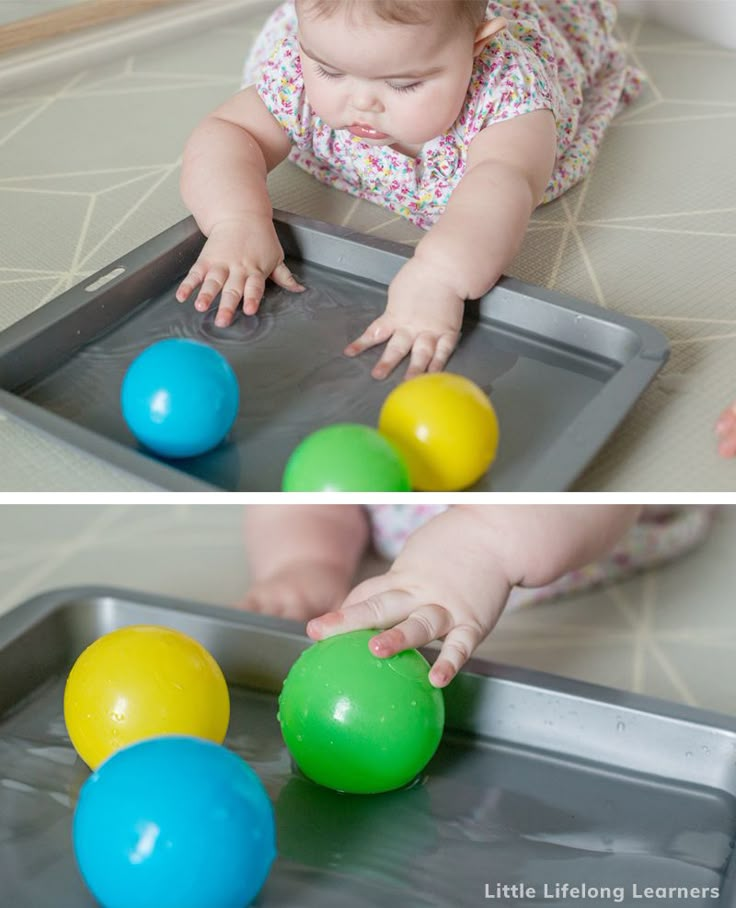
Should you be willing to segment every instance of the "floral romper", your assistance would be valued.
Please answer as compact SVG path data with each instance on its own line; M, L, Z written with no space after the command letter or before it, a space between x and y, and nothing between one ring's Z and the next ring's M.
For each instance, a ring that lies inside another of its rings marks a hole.
M638 520L604 558L570 572L551 584L538 588L514 588L509 599L508 607L535 603L618 581L636 572L680 557L705 539L711 526L715 508L708 506L649 506L643 508ZM447 508L442 505L375 505L367 508L371 524L373 544L378 553L389 560L394 560L411 534Z
M628 65L623 47L613 32L617 12L611 0L510 0L488 3L487 18L503 17L508 23L476 58L463 106L452 128L424 145L415 159L385 146L371 146L345 130L334 130L313 112L304 92L294 1L288 0L272 13L258 37L244 67L243 85L256 83L258 94L293 142L290 159L322 182L385 207L426 230L438 219L466 169L469 145L482 128L541 108L553 111L557 126L557 161L542 201L555 199L586 175L600 146L605 130L619 108L639 94L641 74Z

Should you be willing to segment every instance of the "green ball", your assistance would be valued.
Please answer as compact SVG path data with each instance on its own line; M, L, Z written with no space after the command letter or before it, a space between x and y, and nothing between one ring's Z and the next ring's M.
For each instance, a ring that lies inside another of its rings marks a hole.
M386 792L408 784L422 771L438 747L444 727L444 702L442 692L431 685L428 678L429 664L417 650L407 650L388 658L379 659L370 652L368 642L376 630L359 630L320 641L305 651L296 661L286 677L279 700L279 720L286 745L296 763L305 776L322 785L340 791L360 794Z
M375 429L359 424L344 423L327 426L307 436L293 451L285 467L282 484L283 492L341 491L349 492L378 491L410 491L408 468L392 444Z

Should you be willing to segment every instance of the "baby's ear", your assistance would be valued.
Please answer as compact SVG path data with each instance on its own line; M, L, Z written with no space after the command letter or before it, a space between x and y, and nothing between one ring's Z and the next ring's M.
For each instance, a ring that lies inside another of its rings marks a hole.
M484 21L476 30L474 38L473 55L474 57L478 56L496 34L507 27L507 21L501 17L497 17L492 19Z

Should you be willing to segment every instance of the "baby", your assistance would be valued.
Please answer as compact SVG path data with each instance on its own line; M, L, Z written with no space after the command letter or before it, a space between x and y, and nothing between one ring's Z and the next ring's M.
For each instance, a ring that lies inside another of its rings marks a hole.
M556 198L587 174L607 126L621 104L636 96L640 83L613 34L615 6L607 0L288 0L270 16L246 64L246 87L204 119L186 143L181 183L182 195L207 240L197 261L178 289L176 298L183 302L198 288L194 306L204 312L220 294L216 325L229 326L240 304L247 315L258 311L267 279L292 292L305 290L284 263L284 254L273 226L266 176L286 156L323 182L396 212L427 231L389 286L386 311L343 351L350 357L382 343L386 345L371 374L383 379L408 355L407 376L443 369L458 342L465 301L486 294L519 251L531 213L541 203Z
M644 508L626 505L427 505L362 507L349 505L252 505L246 512L246 540L252 585L242 607L249 610L307 621L307 635L316 640L359 628L384 629L370 640L371 650L380 658L442 638L442 647L428 677L436 687L446 686L493 628L508 602L534 601L611 580L681 554L707 534L712 508ZM355 570L371 538L380 553L395 560L389 570L350 589Z

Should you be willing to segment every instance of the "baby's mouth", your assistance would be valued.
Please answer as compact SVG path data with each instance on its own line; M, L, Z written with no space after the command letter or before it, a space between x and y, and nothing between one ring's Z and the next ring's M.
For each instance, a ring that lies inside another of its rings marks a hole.
M355 123L347 127L347 129L351 134L361 138L369 139L382 140L388 138L388 134L383 133L365 124Z

